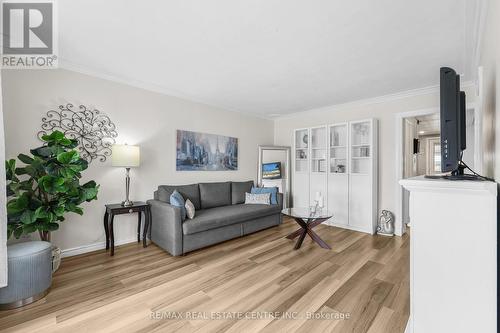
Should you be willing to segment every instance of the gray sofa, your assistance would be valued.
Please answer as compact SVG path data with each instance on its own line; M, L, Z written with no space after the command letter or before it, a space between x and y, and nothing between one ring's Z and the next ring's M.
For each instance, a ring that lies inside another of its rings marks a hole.
M278 193L278 204L272 205L256 205L244 204L246 192L250 192L253 185L253 181L245 182L231 182L205 183L186 185L161 185L154 193L154 200L149 200L152 216L151 239L154 243L175 256L182 255L188 252L274 226L279 225L282 221L281 213L282 205L282 195ZM170 205L170 196L175 189L186 199L190 199L196 210L195 218L181 221L181 208Z

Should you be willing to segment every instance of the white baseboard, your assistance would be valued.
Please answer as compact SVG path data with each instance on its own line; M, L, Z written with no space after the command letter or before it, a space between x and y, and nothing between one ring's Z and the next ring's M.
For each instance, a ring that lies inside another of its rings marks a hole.
M373 230L369 230L362 228L348 225L338 224L337 224L333 222L326 222L322 224L324 225L331 226L346 229L360 232L367 233L372 235L375 234L371 231Z
M405 333L412 333L413 329L412 331L411 322L411 316L410 314L410 318L409 318L406 326Z
M81 246L62 250L61 253L61 257L68 257L86 253L95 251L105 249L106 245L104 241L100 242ZM137 238L129 238L131 239L127 239L115 241L115 246L117 246L135 242L137 242Z

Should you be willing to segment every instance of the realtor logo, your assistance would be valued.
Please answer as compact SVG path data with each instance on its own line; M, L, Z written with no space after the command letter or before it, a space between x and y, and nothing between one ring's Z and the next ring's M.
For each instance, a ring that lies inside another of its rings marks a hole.
M57 67L55 28L54 2L50 0L42 1L31 0L25 1L21 0L13 1L6 0L2 2L2 61L1 63L3 68L17 68L32 69L39 68L44 69Z

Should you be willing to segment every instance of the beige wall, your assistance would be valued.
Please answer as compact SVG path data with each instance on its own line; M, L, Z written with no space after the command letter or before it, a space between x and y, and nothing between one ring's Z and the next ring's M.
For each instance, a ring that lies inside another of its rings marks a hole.
M216 181L256 179L257 171L258 145L271 145L273 141L273 125L271 121L226 111L200 104L64 70L12 70L3 72L6 157L10 158L41 144L35 135L40 129L42 115L48 110L69 102L93 106L107 114L117 126L118 136L117 143L139 144L141 148L141 167L131 171L131 200L149 200L158 184L179 184L206 181ZM53 236L54 243L64 249L103 243L105 239L102 222L104 204L119 202L124 199L124 169L112 167L109 159L104 163L93 161L84 176L84 180L95 179L101 186L98 200L84 205L85 215L81 216L69 214L67 220ZM176 128L231 136L239 138L239 171L217 172L176 172L175 167L175 154ZM115 219L115 238L117 242L133 240L136 235L136 216L120 216Z
M480 61L479 65L483 67L482 94L483 130L483 149L484 171L485 175L493 177L498 181L500 178L500 134L495 135L495 132L500 131L500 112L499 108L500 94L500 86L499 82L500 74L500 8L500 4L495 0L490 0L485 23L484 32L482 36L480 51Z
M355 103L342 106L335 106L312 110L287 117L280 118L275 121L275 144L293 146L293 129L298 128L309 127L348 121L372 118L378 119L379 133L379 187L378 206L379 210L384 209L396 212L395 201L396 195L395 190L396 186L395 175L395 117L396 113L439 107L439 94L436 88L435 91L417 95L395 99L389 99L383 102L377 102L365 104ZM473 90L466 87L467 99L469 104L475 99Z

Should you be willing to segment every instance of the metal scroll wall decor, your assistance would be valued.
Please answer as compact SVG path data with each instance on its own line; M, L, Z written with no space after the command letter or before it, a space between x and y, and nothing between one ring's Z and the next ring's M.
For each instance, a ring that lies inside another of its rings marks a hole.
M37 132L39 140L43 135L48 134L56 130L63 132L68 138L78 140L78 148L81 158L85 159L89 163L96 159L102 162L106 161L107 157L111 155L111 148L114 143L117 136L116 127L109 117L98 110L81 105L77 107L69 103L65 105L60 105L58 110L49 110L42 119L41 131Z

